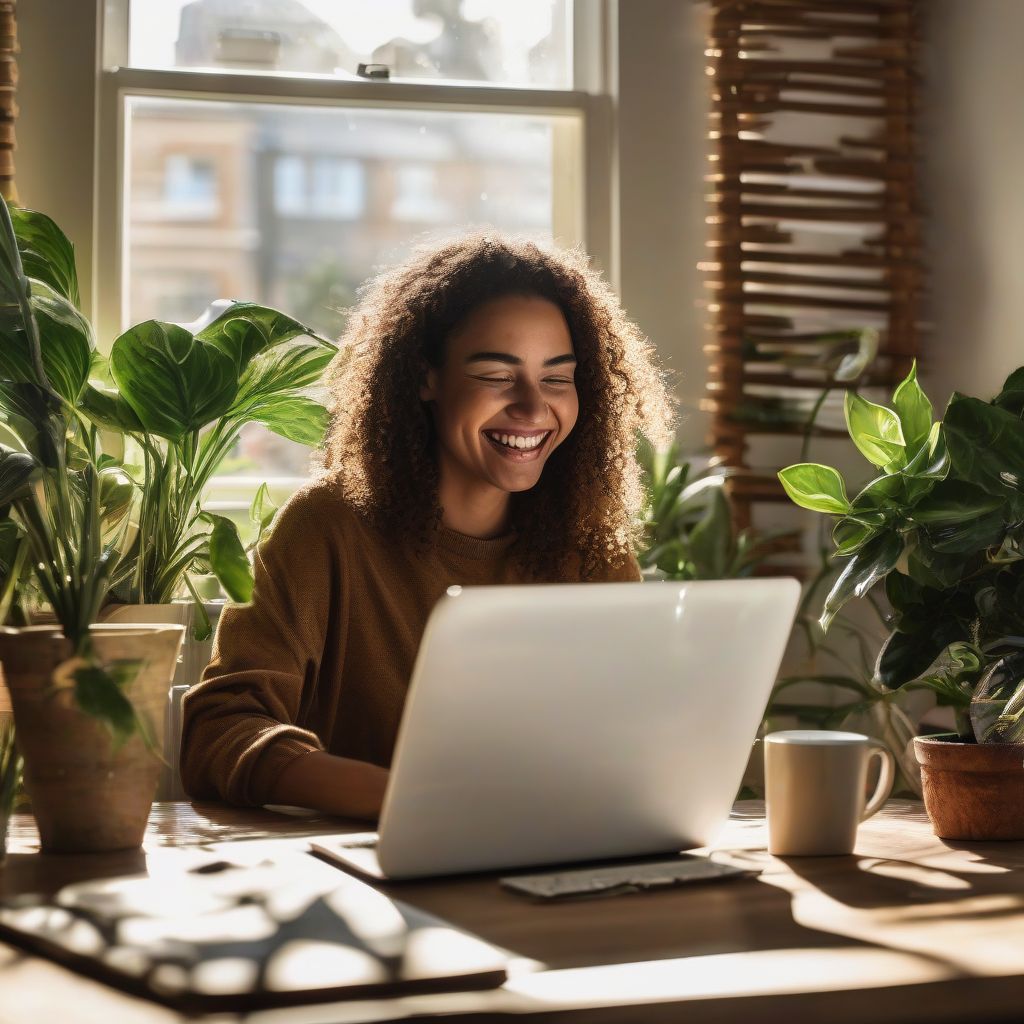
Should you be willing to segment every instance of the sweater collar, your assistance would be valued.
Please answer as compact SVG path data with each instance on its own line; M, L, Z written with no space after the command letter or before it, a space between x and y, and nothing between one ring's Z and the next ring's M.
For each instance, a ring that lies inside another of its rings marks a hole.
M516 538L516 531L512 530L496 538L482 539L463 534L443 525L438 525L436 532L436 541L439 548L455 555L474 560L481 560L498 557L506 551Z

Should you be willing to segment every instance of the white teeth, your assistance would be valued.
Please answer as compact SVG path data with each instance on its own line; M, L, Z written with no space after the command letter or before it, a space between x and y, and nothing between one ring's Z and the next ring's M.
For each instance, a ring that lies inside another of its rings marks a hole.
M518 450L527 450L537 448L546 438L547 434L544 434L528 438L521 435L513 435L492 433L488 435L494 440L508 447Z

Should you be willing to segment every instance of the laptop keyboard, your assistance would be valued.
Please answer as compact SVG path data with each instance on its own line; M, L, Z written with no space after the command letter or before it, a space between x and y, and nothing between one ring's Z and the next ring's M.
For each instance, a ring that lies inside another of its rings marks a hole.
M339 845L345 849L375 849L378 844L378 838L375 837L366 839L351 841L342 841Z

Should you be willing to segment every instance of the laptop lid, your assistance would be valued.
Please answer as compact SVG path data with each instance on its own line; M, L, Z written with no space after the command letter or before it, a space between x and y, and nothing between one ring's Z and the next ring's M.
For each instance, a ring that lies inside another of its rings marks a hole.
M733 581L534 585L452 588L431 612L415 665L380 823L377 858L385 876L403 878L674 851L709 843L728 815L787 642L801 588L793 578Z

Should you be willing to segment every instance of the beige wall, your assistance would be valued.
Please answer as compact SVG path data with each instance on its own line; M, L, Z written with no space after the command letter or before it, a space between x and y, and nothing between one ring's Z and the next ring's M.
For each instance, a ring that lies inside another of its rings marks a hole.
M688 0L620 0L618 27L620 234L620 291L625 309L654 343L676 378L681 404L680 437L688 449L703 446L708 420L697 409L706 377L706 362L703 354L705 314L698 304L704 292L696 265L703 255L706 210L704 200L706 114L709 100L703 53L706 9Z
M93 114L96 96L97 5L89 0L31 0L18 5L17 15L20 50L18 96L20 115L16 127L16 183L22 205L42 210L55 219L76 246L76 258L83 306L88 313L91 300L91 204L82 204L81 196L92 196L94 177Z
M926 349L924 376L939 407L954 389L986 398L996 391L1009 371L1024 363L1024 51L1024 4L1017 0L933 0L931 40L926 70L930 83L923 134L934 294L933 308L934 334Z

